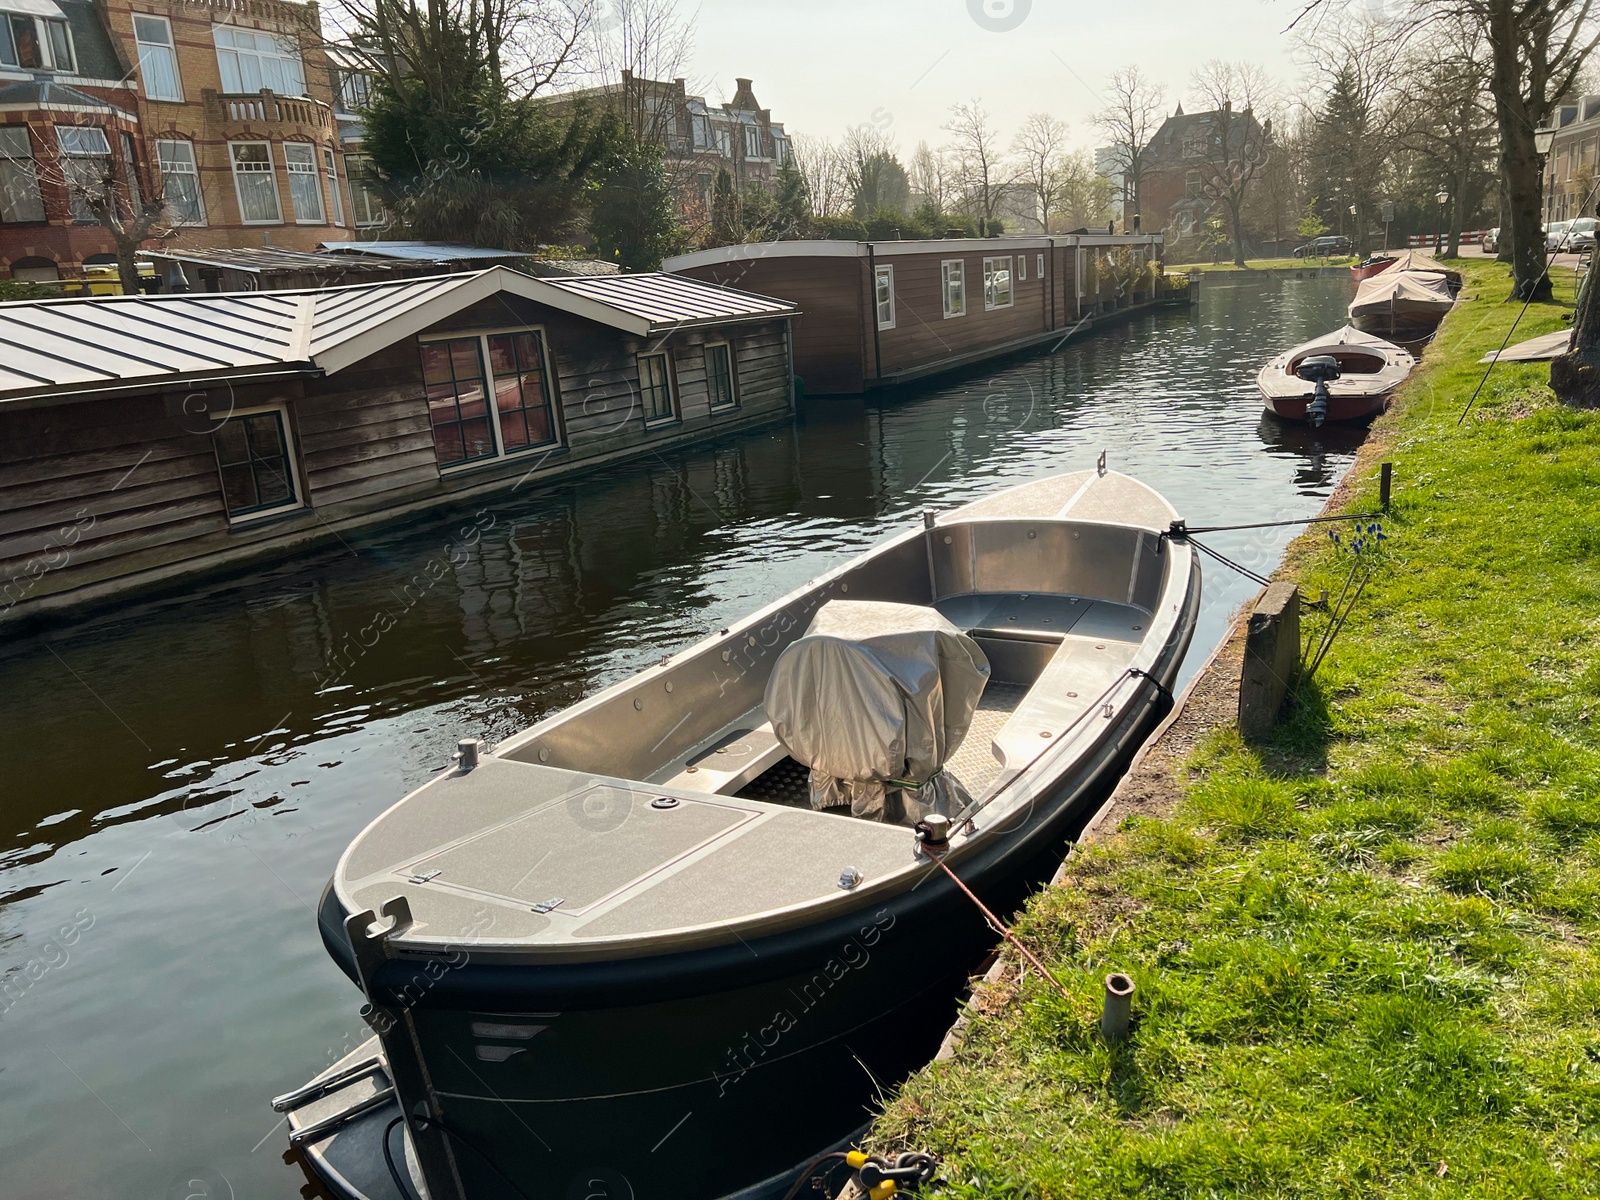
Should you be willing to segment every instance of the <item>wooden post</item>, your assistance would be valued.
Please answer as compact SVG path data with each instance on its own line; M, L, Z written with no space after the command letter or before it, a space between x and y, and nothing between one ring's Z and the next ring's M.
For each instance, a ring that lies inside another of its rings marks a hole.
M1300 649L1298 588L1290 583L1278 582L1269 585L1256 603L1248 619L1244 659L1241 673L1238 715L1240 734L1247 739L1264 738L1275 725L1299 666Z
M1383 462L1380 469L1380 507L1384 510L1388 510L1391 505L1391 497L1393 474L1393 462Z

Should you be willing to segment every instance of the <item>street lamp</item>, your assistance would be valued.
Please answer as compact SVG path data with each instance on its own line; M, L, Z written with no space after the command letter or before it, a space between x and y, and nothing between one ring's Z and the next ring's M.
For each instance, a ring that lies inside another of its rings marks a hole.
M1446 207L1450 199L1450 194L1442 188L1435 196L1439 209L1439 220L1436 233L1435 252L1436 257L1442 253L1442 241Z
M1553 147L1554 138L1557 131L1554 127L1539 127L1534 129L1533 136L1535 150L1540 160L1540 172L1541 184L1546 183L1544 178L1546 161ZM1549 205L1549 189L1545 189L1546 222L1550 214Z

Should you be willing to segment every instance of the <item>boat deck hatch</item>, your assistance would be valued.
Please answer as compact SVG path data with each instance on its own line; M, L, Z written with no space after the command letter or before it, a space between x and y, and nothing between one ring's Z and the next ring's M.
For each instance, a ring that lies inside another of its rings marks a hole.
M657 794L598 784L558 804L546 806L488 830L401 869L400 873L416 875L438 872L431 881L526 906L546 903L559 896L561 913L576 913L712 840L751 817L751 813L728 806L685 799L666 809L652 804Z

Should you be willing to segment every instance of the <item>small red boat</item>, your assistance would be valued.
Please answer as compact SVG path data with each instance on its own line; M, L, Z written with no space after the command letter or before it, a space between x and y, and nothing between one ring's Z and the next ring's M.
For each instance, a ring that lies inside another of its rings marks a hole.
M1325 421L1359 421L1382 414L1392 393L1414 368L1417 360L1406 350L1377 336L1349 326L1296 347L1274 358L1261 369L1257 381L1267 409L1283 419L1321 424ZM1311 360L1332 361L1332 372L1322 375L1321 381L1301 375L1301 367Z
M1361 282L1386 270L1397 261L1397 257L1390 255L1375 255L1356 265L1349 267L1356 282Z

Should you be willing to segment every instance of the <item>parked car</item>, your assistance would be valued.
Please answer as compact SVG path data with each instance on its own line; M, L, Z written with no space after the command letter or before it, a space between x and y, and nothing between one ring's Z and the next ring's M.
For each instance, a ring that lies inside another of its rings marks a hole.
M1329 257L1347 255L1351 252L1352 244L1350 238L1340 235L1319 237L1293 250L1294 258Z
M1561 249L1571 221L1559 221L1545 225L1546 247L1546 252L1555 252Z
M1600 219L1592 218L1576 218L1566 223L1567 227L1557 248L1561 251L1579 253L1593 249L1595 245L1597 227L1600 227Z
M1499 240L1500 230L1498 226L1486 231L1481 242L1483 252L1487 255L1499 255Z

